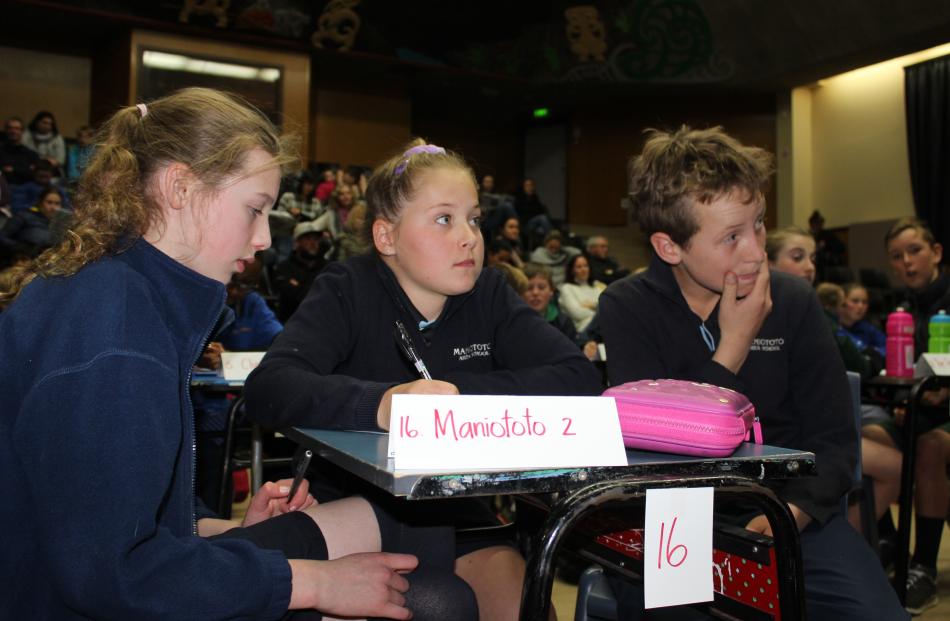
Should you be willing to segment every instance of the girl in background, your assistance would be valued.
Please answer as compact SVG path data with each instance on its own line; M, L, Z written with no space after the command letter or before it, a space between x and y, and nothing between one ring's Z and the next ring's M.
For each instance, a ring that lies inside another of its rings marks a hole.
M480 229L478 196L473 172L460 156L419 140L375 169L366 190L367 215L363 235L372 253L329 265L316 279L308 295L244 387L251 418L275 428L296 425L334 429L388 431L393 394L600 394L599 374L572 343L526 306L497 270L482 270L484 251ZM338 477L325 483L334 487L333 494L368 493L408 528L426 526L445 542L443 562L475 590L480 619L498 621L518 618L525 562L505 536L477 534L464 527L498 524L489 506L478 499L404 502L390 497L379 497L366 485ZM402 322L434 379L421 379L400 349L394 335L396 321Z
M599 282L590 282L590 267L586 255L578 254L569 258L565 270L565 282L560 286L559 306L572 320L577 331L581 332L585 330L596 313L599 297L605 286Z
M768 232L766 239L766 253L771 267L780 271L799 276L807 280L810 284L814 284L815 276L815 264L816 248L814 238L805 230L796 226L789 226Z
M863 351L867 347L872 347L883 358L886 354L886 337L884 333L866 319L869 304L868 291L864 286L858 283L849 283L844 286L845 299L844 304L839 311L839 324Z

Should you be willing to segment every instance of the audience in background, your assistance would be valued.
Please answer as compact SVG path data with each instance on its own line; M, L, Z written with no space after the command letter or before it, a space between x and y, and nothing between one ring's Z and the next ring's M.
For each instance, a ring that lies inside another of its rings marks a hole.
M496 192L494 175L486 174L482 178L479 188L479 204L482 212L481 227L483 234L487 237L502 225L508 218L517 218L518 215L513 204L513 197Z
M280 198L277 206L278 210L288 214L298 222L313 220L323 212L323 207L321 203L315 196L315 185L313 177L310 173L303 171L298 176L294 185L294 190L283 193Z
M4 255L9 256L18 248L34 257L54 243L52 224L55 216L63 207L63 196L57 188L48 188L40 193L35 205L28 209L17 211L0 229L0 251Z
M543 239L552 228L552 224L547 208L541 201L537 193L534 180L530 178L525 178L521 188L514 194L514 207L520 221L522 232L526 236L529 247L538 242L536 240Z
M218 333L216 337L226 351L262 351L266 349L283 328L274 313L256 290L259 285L262 264L258 260L246 264L244 272L233 274L227 286L227 304L233 313L233 320L227 323Z
M279 298L279 320L285 324L307 294L315 277L328 264L325 256L326 248L325 243L326 237L323 232L316 228L316 222L303 222L294 228L294 244L292 253L287 259L278 263L275 268L275 285Z
M351 209L346 222L343 226L343 232L333 243L333 260L344 261L354 256L365 255L368 249L361 236L360 232L364 226L366 215L366 202L360 202Z
M511 261L514 266L521 268L527 259L527 255L523 249L520 232L520 224L517 217L508 217L501 225L497 231L496 237L506 240L509 244L511 248Z
M589 360L594 360L597 355L597 343L583 334L578 333L571 318L561 311L555 298L556 289L551 276L551 270L543 265L529 262L525 264L523 272L527 280L526 286L520 293L521 297L533 310L537 312L551 325L579 346Z
M871 376L871 368L870 361L864 357L861 351L849 337L845 335L838 322L838 315L844 303L844 289L836 283L819 283L816 288L816 294L823 309L830 329L834 335L843 361L846 369L860 374L863 380Z
M557 229L551 229L544 237L543 244L534 250L530 256L530 261L536 263L547 266L551 271L553 283L558 287L565 282L566 268L569 257L581 253L577 248L563 246L563 237Z
M594 235L588 238L586 245L587 254L591 275L591 281L598 281L607 286L614 281L626 276L630 273L629 269L621 267L615 259L609 256L609 243L606 237L599 235Z
M84 125L77 130L77 135L76 142L68 146L67 150L66 167L66 179L70 182L76 182L84 171L94 151L94 145L92 144L94 133L93 129L89 125Z
M565 281L559 288L559 307L573 322L578 333L584 331L596 313L599 297L605 286L598 281L591 281L588 259L584 254L576 254L568 259L565 271Z
M350 209L354 206L354 200L353 185L339 185L329 197L329 208L321 215L312 222L315 230L327 232L332 239L338 239L348 218Z
M364 197L367 185L367 177L362 168L358 166L350 166L337 170L336 186L335 189L339 190L344 187L349 188L351 197L353 201L361 201Z
M16 117L6 119L4 126L4 139L0 147L0 170L6 178L11 188L30 181L33 176L33 166L39 159L38 153L23 143L24 126L22 120Z
M788 226L768 232L766 240L766 251L769 263L772 268L804 278L810 284L814 284L816 275L815 262L815 240L808 232L796 226Z
M60 191L63 208L70 209L71 205L67 194L59 189L54 182L54 171L52 165L45 160L37 160L34 165L31 180L13 187L11 193L11 211L15 212L25 210L37 204L40 195L50 188Z
M496 238L489 241L486 245L486 266L493 266L502 263L514 266L512 246L505 238Z
M946 471L950 455L950 424L947 420L947 388L925 393L921 400L926 407L917 409L917 457L915 473L915 546L907 581L907 609L916 614L937 604L937 558L950 499ZM942 247L925 223L915 218L900 218L885 235L885 248L891 267L907 290L905 306L915 317L915 355L927 351L930 317L940 309L950 309L950 274L941 267ZM864 425L863 437L886 447L902 447L903 436L893 418L875 424ZM887 519L889 531L894 529Z
M866 319L869 303L868 291L864 286L858 283L849 283L844 286L845 299L844 304L839 311L839 323L845 332L863 352L867 348L873 348L882 359L886 354L886 336L881 330Z
M55 177L63 177L63 166L66 160L66 153L65 142L60 134L54 117L51 112L43 110L37 113L28 125L28 129L23 134L23 144L36 152L40 158L46 160L52 167Z
M331 194L335 189L337 184L336 179L336 174L333 169L328 168L322 171L319 183L316 188L315 193L316 198L324 205L327 203Z

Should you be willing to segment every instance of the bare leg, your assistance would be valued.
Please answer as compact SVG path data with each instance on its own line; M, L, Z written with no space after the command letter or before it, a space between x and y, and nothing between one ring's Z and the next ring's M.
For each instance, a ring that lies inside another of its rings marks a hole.
M330 560L350 554L365 552L377 552L381 550L381 537L377 520L372 508L366 500L360 497L349 497L327 503L314 505L304 511L316 522L324 537ZM337 618L324 615L323 619L327 621L343 621Z
M525 568L525 561L516 550L505 546L495 546L474 551L456 559L455 572L470 585L475 593L479 609L479 618L484 621L516 621L519 615ZM556 615L552 605L550 619L556 621Z
M326 541L330 560L354 553L369 552L377 552L381 550L381 539L378 522L369 503L361 497L350 497L323 504L315 504L305 511L318 525Z
M864 437L862 441L862 471L873 480L875 501L875 519L879 519L897 499L899 493L902 456L900 452L891 445L881 443L875 439Z

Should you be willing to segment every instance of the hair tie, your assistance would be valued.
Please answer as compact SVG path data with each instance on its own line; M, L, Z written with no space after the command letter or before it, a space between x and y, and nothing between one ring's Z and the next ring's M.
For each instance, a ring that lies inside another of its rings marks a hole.
M395 176L400 176L405 170L412 156L419 153L443 154L447 151L443 148L435 145L427 144L412 147L403 154L403 158L394 171Z
M144 119L147 115L148 111L147 107L145 103L140 103L136 105L136 106L140 113L140 117Z

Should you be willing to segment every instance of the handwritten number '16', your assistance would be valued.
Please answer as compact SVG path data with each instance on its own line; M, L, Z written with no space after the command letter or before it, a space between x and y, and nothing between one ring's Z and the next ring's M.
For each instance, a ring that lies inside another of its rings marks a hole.
M665 555L667 564L672 567L678 567L684 562L688 554L688 551L685 545L679 544L671 547L673 535L678 517L674 517L670 528L669 535L666 541L666 548ZM657 565L658 569L662 569L662 562L664 554L663 549L665 522L661 522L659 546L658 547L658 560ZM673 556L680 550L682 554L678 561L673 562Z
M419 434L418 430L409 427L409 422L405 416L400 417L400 437L416 438Z

